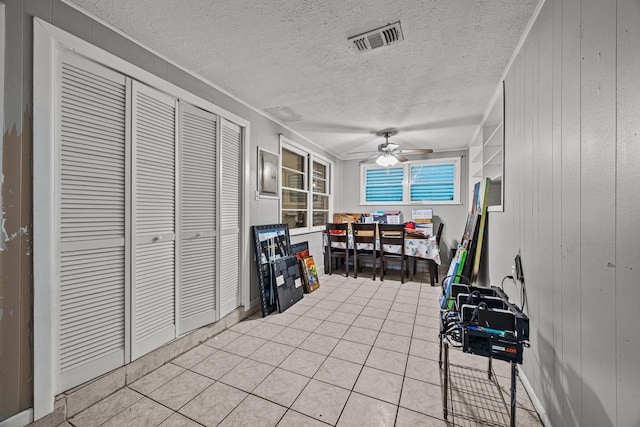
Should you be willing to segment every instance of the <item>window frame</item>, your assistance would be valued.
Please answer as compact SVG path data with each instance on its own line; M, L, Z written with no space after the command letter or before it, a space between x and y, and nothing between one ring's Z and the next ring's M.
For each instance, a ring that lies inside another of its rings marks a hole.
M280 134L280 146L279 151L280 155L279 166L279 170L281 177L279 187L279 221L282 221L283 207L283 189L287 190L304 191L307 196L306 223L304 227L294 228L289 228L290 235L306 234L307 233L321 231L326 228L324 224L320 226L313 226L313 198L314 194L328 196L328 221L330 221L333 214L333 181L334 165L332 161L321 155L309 149L298 144ZM284 149L295 153L304 157L304 165L305 169L303 190L287 187L284 185L283 167L282 162ZM326 180L326 184L327 193L322 193L314 192L312 188L313 180L313 166L314 162L324 165L327 169ZM291 211L291 209L283 209L286 211Z
M366 201L366 171L371 170L388 169L376 164L364 164L360 165L360 205L458 205L462 204L461 199L461 157L457 157L453 157L417 160L409 161L392 166L391 168L403 167L403 178L402 182L403 188L403 192L402 201L392 202L379 202L375 201L371 202ZM454 193L453 200L449 201L432 200L416 201L411 200L411 166L427 166L446 165L454 164Z
M315 211L313 207L313 196L316 194L328 197L327 222L331 221L333 210L333 189L332 185L333 181L332 177L333 167L333 163L329 160L312 152L309 157L309 168L310 174L309 179L310 207L309 226L311 231L320 231L326 228L324 224L320 226L313 226L313 215ZM313 189L313 163L318 163L326 167L325 187L326 193L316 192ZM318 210L323 212L326 210L320 209Z

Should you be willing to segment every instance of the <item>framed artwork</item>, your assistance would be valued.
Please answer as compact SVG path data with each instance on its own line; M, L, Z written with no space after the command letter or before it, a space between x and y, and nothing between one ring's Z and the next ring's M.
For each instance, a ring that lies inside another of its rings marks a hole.
M252 226L255 246L255 256L262 312L263 318L278 309L277 283L273 273L275 264L278 259L292 256L289 229L288 224L273 224L269 225Z
M294 256L288 256L277 259L273 265L273 274L276 284L277 306L279 312L284 312L298 301L303 298L303 286L300 275L297 258Z
M258 147L258 190L261 197L279 198L278 190L279 166L279 160L278 155Z
M308 256L300 260L303 272L304 283L305 290L309 293L314 291L319 288L320 284L319 283L316 267L313 256Z

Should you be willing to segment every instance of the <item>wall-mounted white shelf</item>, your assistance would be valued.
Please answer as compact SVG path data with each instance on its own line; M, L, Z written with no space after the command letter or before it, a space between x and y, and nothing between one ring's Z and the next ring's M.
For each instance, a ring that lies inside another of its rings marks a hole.
M469 148L469 156L470 160L469 169L469 188L473 188L475 183L487 177L492 181L489 187L489 211L502 211L503 207L504 143L504 99L503 86L501 85L494 102L482 126L482 130ZM470 195L470 200L474 196Z
M501 120L498 124L494 125L488 125L484 127L486 131L482 133L487 135L484 139L484 147L491 146L503 146L503 133L502 129L503 127L503 123Z
M502 146L486 146L484 151L483 160L484 158L483 167L492 166L502 166Z

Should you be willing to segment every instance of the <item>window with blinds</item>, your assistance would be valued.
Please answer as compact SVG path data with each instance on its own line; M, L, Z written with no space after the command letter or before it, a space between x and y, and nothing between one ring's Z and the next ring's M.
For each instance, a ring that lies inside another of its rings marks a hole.
M375 165L365 165L361 167L361 204L397 204L460 204L460 158L445 158L441 159L410 161L392 167L386 168Z
M401 166L396 168L367 169L365 173L365 201L368 203L378 203L399 202L403 202L403 188L404 170Z
M437 165L419 165L410 167L410 198L411 202L438 201L453 201L455 194L455 164L439 164Z

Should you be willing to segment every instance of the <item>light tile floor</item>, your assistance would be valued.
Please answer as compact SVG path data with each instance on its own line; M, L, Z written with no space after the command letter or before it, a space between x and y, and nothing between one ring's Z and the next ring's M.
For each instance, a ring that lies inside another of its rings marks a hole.
M452 397L449 419L443 420L441 379L438 364L438 301L439 287L420 282L401 283L392 275L382 282L365 277L349 278L335 274L322 276L320 288L282 314L273 314L264 319L256 315L189 351L70 419L67 426L215 426L433 426L458 425L508 425L509 364L496 361L494 365L501 389L486 382L487 359L450 350ZM542 426L524 389L518 384L517 426ZM485 422L470 421L471 417Z

